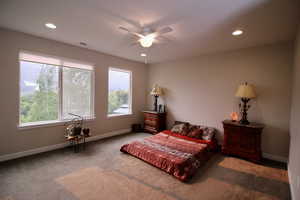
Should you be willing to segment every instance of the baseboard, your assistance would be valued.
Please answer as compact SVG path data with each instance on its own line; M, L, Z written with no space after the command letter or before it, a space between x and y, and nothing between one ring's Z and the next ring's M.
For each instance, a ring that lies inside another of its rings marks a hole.
M271 160L282 162L286 163L288 162L288 158L286 157L275 155L267 153L264 153L263 151L262 155L263 157Z
M18 158L36 154L44 152L50 151L67 147L69 144L68 142L64 142L64 143L57 144L43 147L38 148L21 152L13 153L0 156L0 162L1 162ZM119 135L127 133L131 132L130 131L130 129L123 129L115 131L114 131L99 135L97 135L87 138L86 141L89 142L98 140L102 139Z
M86 139L87 142L94 141L110 137L121 135L127 133L128 133L132 130L130 129L123 129L115 131L114 131L99 135L97 135L90 137Z
M292 178L292 173L288 164L288 175L289 183L291 194L291 199L294 200L295 200L295 196L294 191L292 186L293 184L292 180L291 176Z
M66 147L69 144L67 143L61 143L59 144L58 144L42 147L29 150L21 152L20 152L9 154L4 155L0 156L0 162L14 159L27 156L36 154L49 151Z

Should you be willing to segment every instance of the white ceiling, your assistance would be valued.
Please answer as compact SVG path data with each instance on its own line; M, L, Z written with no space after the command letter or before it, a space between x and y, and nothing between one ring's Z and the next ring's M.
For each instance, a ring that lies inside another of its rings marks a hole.
M148 26L156 29L168 26L172 27L174 31L164 35L169 39L159 44L155 44L148 50L148 63L154 63L186 57L215 52L235 49L289 40L293 40L296 34L297 24L299 20L299 5L298 0L47 0L0 0L0 26L11 29L79 46L80 41L88 44L87 48L133 60L140 61L144 59L139 54L145 50L138 46L132 46L134 39L125 32L119 30L117 26L123 26L131 30L140 31L142 26ZM239 37L233 37L230 32L239 27L246 33ZM58 26L56 30L46 29L44 23L51 22Z

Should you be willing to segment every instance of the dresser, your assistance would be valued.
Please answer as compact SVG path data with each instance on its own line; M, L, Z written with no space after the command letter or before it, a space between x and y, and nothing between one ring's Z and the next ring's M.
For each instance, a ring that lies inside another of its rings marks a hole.
M149 133L155 134L166 129L166 113L161 113L153 111L143 111L144 119L144 130L147 132L151 132Z
M222 153L226 155L234 155L256 162L260 162L262 157L261 152L261 136L264 125L256 123L251 123L247 125L240 124L239 122L233 122L230 120L223 121L224 133L224 140L222 148Z

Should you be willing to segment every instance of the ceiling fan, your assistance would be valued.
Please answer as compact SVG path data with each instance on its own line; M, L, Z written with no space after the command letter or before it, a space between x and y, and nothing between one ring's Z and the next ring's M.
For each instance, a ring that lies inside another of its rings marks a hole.
M151 28L145 27L142 29L141 33L135 32L121 26L118 28L120 29L127 32L132 35L138 37L138 44L139 42L141 46L146 48L151 47L154 41L157 41L160 36L167 33L171 32L173 29L169 27L165 27L156 31L153 31Z

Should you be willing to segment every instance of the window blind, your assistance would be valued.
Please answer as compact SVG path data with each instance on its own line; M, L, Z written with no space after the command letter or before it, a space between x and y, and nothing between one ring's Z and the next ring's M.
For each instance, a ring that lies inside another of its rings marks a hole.
M81 63L77 62L69 61L64 60L63 62L63 66L67 67L76 68L88 70L93 70L93 66L91 65Z
M19 56L20 60L25 61L40 63L54 65L61 65L61 60L53 57L47 56L43 56L35 54L33 54L25 52L21 52Z
M27 52L20 52L19 57L20 60L24 61L40 63L45 64L60 66L64 66L66 67L83 69L88 70L92 70L94 69L93 65L80 62L81 61L73 61L66 59L59 58L50 56L33 53Z

